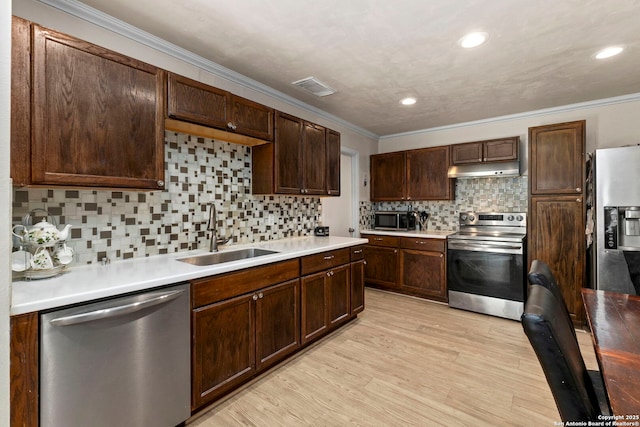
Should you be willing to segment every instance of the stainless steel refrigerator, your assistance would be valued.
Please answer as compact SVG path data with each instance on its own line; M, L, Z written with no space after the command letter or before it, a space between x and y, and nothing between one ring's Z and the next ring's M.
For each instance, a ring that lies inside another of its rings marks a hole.
M596 150L594 162L594 184L595 206L594 216L595 226L595 247L593 253L594 280L596 289L632 294L640 294L640 145Z

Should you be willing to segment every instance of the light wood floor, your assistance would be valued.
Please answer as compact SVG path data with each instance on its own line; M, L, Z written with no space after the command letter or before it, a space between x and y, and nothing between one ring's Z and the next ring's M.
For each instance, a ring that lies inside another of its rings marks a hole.
M188 427L251 426L551 426L560 420L545 378L519 322L453 309L445 305L374 290L366 289L366 310L355 321L244 388L203 415L189 423ZM590 336L580 330L578 336L588 369L598 369Z

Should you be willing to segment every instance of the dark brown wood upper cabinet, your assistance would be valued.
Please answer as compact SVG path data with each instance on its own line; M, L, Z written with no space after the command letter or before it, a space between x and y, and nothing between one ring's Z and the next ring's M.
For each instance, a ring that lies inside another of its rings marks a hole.
M302 142L303 162L300 166L300 170L302 179L302 193L312 195L323 195L327 194L325 177L326 177L326 155L325 128L321 126L304 121Z
M451 200L455 198L455 180L449 179L447 174L450 161L450 150L449 146L436 147L407 151L406 158L407 183L406 194L406 200Z
M301 142L304 129L303 121L296 117L278 112L276 116L275 143L274 141L275 156L274 160L269 159L269 164L275 162L275 193L294 194L301 194L301 173L300 169L303 161L303 155ZM271 179L265 178L263 183L267 183ZM259 149L264 147L255 147L254 152Z
M405 200L405 183L406 177L405 152L393 152L389 153L379 154L370 156L370 168L371 176L370 199L373 201L384 201Z
M275 121L275 136L274 143L256 146L252 148L252 194L287 194L310 195L339 195L340 151L340 134L320 126L281 112L276 112Z
M167 111L169 117L213 127L225 129L228 122L230 102L230 93L228 92L182 76L170 73L168 75Z
M584 148L585 144L584 135L585 120L574 122L529 128L530 162L530 187L532 195L555 194L582 194L583 190L584 170Z
M33 184L113 187L155 189L164 187L164 96L165 72L155 67L76 38L33 24L33 103L31 161L31 180Z
M274 133L273 129L274 111L273 109L241 97L231 94L231 101L230 120L226 127L233 132L269 141L273 141Z
M273 141L273 126L274 113L273 109L223 90L173 73L169 73L167 92L167 117L240 134L268 141Z
M29 185L31 181L31 171L30 167L31 159L31 89L32 85L30 59L31 61L30 22L14 16L12 20L11 78L11 159L10 174L14 185L21 186Z
M519 141L519 137L504 138L482 141L459 144L455 144L451 146L452 156L452 165L458 165L487 162L506 161L518 160Z
M374 155L370 156L371 182L371 192L370 197L372 201L431 200L450 200L455 198L455 181L448 178L447 174L450 161L450 146L435 147Z
M326 182L327 194L333 196L340 196L341 184L340 180L341 162L340 133L329 129L326 130L326 148L327 152L326 157Z

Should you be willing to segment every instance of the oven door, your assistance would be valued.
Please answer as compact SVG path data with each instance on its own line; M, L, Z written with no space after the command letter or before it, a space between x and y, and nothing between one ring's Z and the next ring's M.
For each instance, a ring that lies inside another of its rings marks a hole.
M524 302L526 288L524 264L525 260L523 242L503 242L476 240L449 240L447 256L447 278L448 290L468 294L472 294L506 300Z

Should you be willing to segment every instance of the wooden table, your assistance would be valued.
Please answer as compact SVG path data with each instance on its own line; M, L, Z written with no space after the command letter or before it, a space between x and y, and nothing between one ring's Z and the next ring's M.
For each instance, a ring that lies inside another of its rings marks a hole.
M598 361L604 380L611 407L614 415L633 416L640 416L640 296L629 295L583 288L581 291Z

